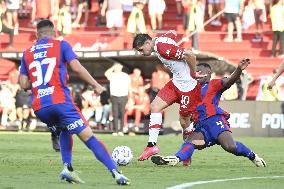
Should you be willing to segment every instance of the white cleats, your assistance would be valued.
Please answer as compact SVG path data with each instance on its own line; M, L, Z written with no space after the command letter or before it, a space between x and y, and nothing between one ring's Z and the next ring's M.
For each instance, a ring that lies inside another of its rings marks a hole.
M75 184L80 184L85 183L84 181L79 178L78 174L74 171L70 171L66 168L68 167L64 167L63 171L61 172L59 176L61 180L64 180L70 183Z
M167 165L174 166L178 164L179 162L179 158L178 158L175 156L165 156L155 155L151 157L151 160L154 164L159 165Z
M266 167L267 165L263 158L259 157L256 153L255 155L255 159L251 161L258 167Z

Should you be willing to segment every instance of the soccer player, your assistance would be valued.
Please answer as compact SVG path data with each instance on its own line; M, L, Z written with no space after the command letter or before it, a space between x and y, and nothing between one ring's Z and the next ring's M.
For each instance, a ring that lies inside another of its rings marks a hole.
M24 52L21 63L20 76L20 86L24 89L32 89L31 104L37 117L49 127L56 125L62 129L60 136L60 149L64 166L63 170L60 174L61 179L65 180L72 183L84 183L73 170L72 163L72 134L76 134L94 154L98 160L102 162L111 173L118 185L126 185L130 183L128 178L118 172L117 167L103 143L98 140L93 134L91 128L87 126L86 122L80 111L75 104L67 85L67 66L69 66L82 80L95 87L95 91L100 94L104 89L89 73L80 63L77 58L70 45L65 41L54 40L55 32L53 23L49 20L42 20L37 25L37 42L31 47Z
M269 82L267 87L271 90L275 84L276 81L284 71L284 61L283 61L279 68L277 70L271 81Z
M242 143L234 140L232 136L230 127L228 122L229 114L220 108L219 105L220 98L223 92L236 82L242 72L250 63L250 59L242 59L233 73L227 78L210 80L212 71L210 65L205 63L201 63L197 65L197 70L196 77L202 86L201 92L202 98L202 103L198 104L196 110L198 111L193 116L196 123L196 129L193 133L181 147L181 149L173 156L152 156L152 162L159 165L175 165L180 161L184 161L192 157L192 155L196 146L191 142L194 140L204 140L206 145L196 147L202 149L205 147L209 147L215 144L221 145L224 150L237 156L242 156L246 157L259 167L265 167L266 165L265 161Z
M166 67L173 73L173 79L168 82L159 92L151 104L151 110L149 128L149 137L148 144L138 159L140 162L149 158L149 157L158 153L159 149L156 145L159 131L162 126L162 115L161 111L172 104L176 102L180 104L179 114L180 112L180 123L184 129L189 125L191 112L194 111L197 104L201 99L200 92L201 88L197 81L193 79L192 74L195 74L196 68L196 58L192 51L184 49L178 46L175 40L177 33L171 30L160 37L152 39L148 34L137 34L134 39L133 43L133 47L144 56L149 56L153 53L157 56L164 65Z

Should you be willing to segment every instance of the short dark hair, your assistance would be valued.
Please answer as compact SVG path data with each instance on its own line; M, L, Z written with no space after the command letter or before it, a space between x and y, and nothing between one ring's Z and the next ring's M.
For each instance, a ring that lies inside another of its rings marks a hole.
M133 44L133 48L136 49L142 46L143 46L144 43L148 40L152 40L152 38L147 34L138 34L134 37Z
M41 30L39 29L46 27L54 28L54 24L49 20L47 19L46 19L39 21L37 24L37 30Z
M280 0L273 0L272 5L274 5L278 4Z
M203 62L202 63L198 63L197 66L202 66L206 68L210 68L208 69L212 70L211 66L207 63Z

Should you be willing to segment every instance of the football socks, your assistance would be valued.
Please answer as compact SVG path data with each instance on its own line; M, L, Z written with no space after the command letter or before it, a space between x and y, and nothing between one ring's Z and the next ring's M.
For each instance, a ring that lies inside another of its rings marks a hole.
M111 157L109 153L104 144L100 141L94 136L92 136L89 140L85 142L86 146L91 150L98 160L102 162L108 169L111 173L112 171L113 170L117 170L117 167L115 163Z
M179 151L175 154L180 160L180 161L184 161L190 158L192 155L194 151L194 145L190 142L184 142Z
M252 151L247 147L243 144L239 142L236 142L236 150L235 155L238 156L243 156L249 158L250 160L254 160L255 159L255 155L253 151Z
M72 135L66 130L62 130L64 131L61 131L59 139L60 141L60 150L62 158L63 164L67 164L67 165L71 164L72 160L72 150L73 142Z
M158 138L159 132L161 128L162 122L162 113L151 113L150 117L149 130L149 138L148 142L152 142L156 143Z

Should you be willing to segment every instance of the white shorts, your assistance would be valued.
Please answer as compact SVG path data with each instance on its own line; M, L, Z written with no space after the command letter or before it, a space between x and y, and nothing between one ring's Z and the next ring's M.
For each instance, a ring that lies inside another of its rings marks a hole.
M221 3L221 0L208 0L208 3L211 4L217 4Z
M120 28L123 27L123 10L117 9L115 10L108 10L106 13L106 21L107 25L106 23L107 28L111 28L116 27Z
M162 0L149 0L148 5L148 7L149 15L158 14L163 14L165 10L166 6L165 2Z
M195 110L199 102L201 102L201 86L199 83L195 86L193 90L187 92L183 92L178 89L174 84L172 80L171 80L158 92L157 96L159 97L165 102L169 105L176 103L180 104L179 114L183 116L189 116L194 113Z

